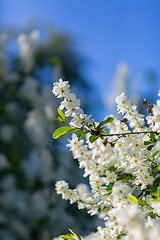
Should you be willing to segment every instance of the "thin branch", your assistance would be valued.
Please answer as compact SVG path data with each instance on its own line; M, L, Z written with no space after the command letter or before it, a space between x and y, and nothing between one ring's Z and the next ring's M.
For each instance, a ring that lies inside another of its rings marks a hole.
M157 134L157 132L155 131L142 131L138 132L134 132L120 133L106 134L101 133L99 136L101 137L106 136L106 137L113 136L120 136L131 135L135 134L134 135L138 134L142 134L153 133Z

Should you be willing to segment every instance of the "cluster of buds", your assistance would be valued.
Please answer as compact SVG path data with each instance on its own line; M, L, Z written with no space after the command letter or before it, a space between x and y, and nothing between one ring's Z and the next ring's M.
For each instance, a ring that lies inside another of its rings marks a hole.
M153 116L153 111L152 110L154 105L152 104L148 104L148 100L146 99L145 98L142 102L142 105L147 105L148 109L147 107L147 112L150 113L151 116Z

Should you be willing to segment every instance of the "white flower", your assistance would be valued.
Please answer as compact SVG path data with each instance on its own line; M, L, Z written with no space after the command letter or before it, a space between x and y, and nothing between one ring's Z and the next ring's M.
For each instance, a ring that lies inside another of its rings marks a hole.
M65 191L67 191L69 187L68 185L69 184L64 181L57 181L55 187L56 185L56 190L58 194L65 193Z
M114 194L122 196L129 196L127 195L131 194L132 190L128 185L123 183L117 182L116 182L113 187L112 189L112 193L114 196Z
M61 102L60 107L63 111L63 108L66 108L68 110L72 110L70 109L80 107L80 100L75 97L77 96L73 93L71 93L67 94L69 95L65 94L65 99Z
M59 82L56 82L52 85L54 86L52 91L55 96L57 96L57 98L61 98L66 96L65 95L69 94L69 89L70 85L67 83L69 83L68 81L64 81L61 79L59 79Z

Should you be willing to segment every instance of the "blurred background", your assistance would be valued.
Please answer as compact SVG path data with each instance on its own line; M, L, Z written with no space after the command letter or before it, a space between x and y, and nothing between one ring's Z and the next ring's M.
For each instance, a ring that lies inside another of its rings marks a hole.
M98 2L93 0L84 1L64 0L48 0L44 1L36 0L0 0L0 240L48 240L63 233L67 233L70 227L77 231L83 236L94 230L101 221L95 217L90 218L85 211L77 211L77 204L70 205L55 193L54 187L56 180L65 180L69 182L72 189L79 183L87 183L78 167L77 163L68 152L65 146L66 138L54 141L51 135L59 123L52 121L57 115L58 100L52 94L52 84L61 77L70 82L72 91L76 92L82 103L83 107L88 114L92 114L96 121L100 121L107 115L112 113L116 114L115 97L124 91L132 102L137 104L140 111L144 113L146 109L141 107L142 98L148 98L151 104L155 102L160 88L160 67L160 4L159 0L153 1L149 0L119 1L102 0ZM79 189L83 189L83 185L78 185Z

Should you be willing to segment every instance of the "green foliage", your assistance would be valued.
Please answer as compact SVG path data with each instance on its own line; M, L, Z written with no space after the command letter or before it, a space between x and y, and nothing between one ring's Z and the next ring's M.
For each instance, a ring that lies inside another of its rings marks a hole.
M160 177L158 177L154 180L154 184L160 184Z
M77 240L81 240L81 236L75 231L71 229L69 229L70 231L73 235L74 237L75 235L75 240L77 236Z
M138 204L138 200L135 196L131 195L130 194L127 198L127 199L132 201L137 204Z
M121 237L126 235L126 234L122 232L123 233L120 233L117 237L117 239L121 239Z
M109 133L107 131L103 131L103 132L101 133L105 135Z
M145 206L149 209L152 209L149 204L145 201L140 199L138 199L138 204Z
M114 118L112 117L108 117L108 118L100 123L99 124L97 127L97 129L98 129L104 125L108 124L109 123L113 122Z
M153 143L150 141L144 141L144 145L149 145Z
M150 136L150 140L148 141L144 141L144 145L149 145L147 148L148 152L149 151L154 147L155 143L155 133L151 132L149 136ZM155 153L155 155L156 155L156 154Z
M107 169L111 172L114 172L118 169L114 166L112 166Z
M152 153L152 157L155 157L160 151L156 151L153 155Z
M78 240L81 240L81 236L75 231L71 229L68 230L72 233L71 234L61 235L60 237L64 239Z
M149 151L155 146L153 145L149 145L147 148L148 152Z
M91 135L89 138L89 141L92 143L96 141L99 137L95 135Z
M66 117L60 108L58 108L58 113L60 117L61 117L64 122L66 122Z
M87 131L82 131L78 133L77 136L79 141L89 132Z
M64 239L73 239L74 240L75 239L72 234L68 234L64 235L59 236Z
M157 191L157 197L160 198L160 186L158 186Z
M145 201L140 199L138 199L134 196L133 195L129 195L127 198L127 199L132 201L133 202L137 204L139 204L146 207L151 210L152 209L149 204Z
M53 119L59 122L63 122L63 120L59 117Z
M150 133L150 137L153 142L155 139L155 133Z
M160 151L156 151L156 152L152 154L152 161L154 157L155 158L154 161L156 161L160 156L160 155L157 154L160 152ZM160 166L157 166L157 171L159 167ZM157 157L155 156L158 155Z
M158 198L154 198L152 201L160 202L160 199Z
M71 133L76 131L80 131L79 130L78 128L73 128L66 126L62 127L61 127L55 130L55 132L54 132L52 137L55 139L56 139L65 134L66 133Z
M103 140L103 134L105 135L109 133L103 130L106 128L102 127L102 126L108 123L109 123L113 122L114 118L112 117L108 117L108 118L100 123L99 124L96 128L95 125L96 124L88 124L88 123L84 121L83 123L88 129L82 130L79 128L73 128L68 125L70 124L67 124L68 126L57 128L53 134L53 138L56 139L60 137L60 136L65 134L66 133L70 133L78 131L80 131L77 135L79 141L88 133L90 132L92 134L89 138L89 140L91 143L95 142L100 136ZM62 123L66 124L66 117L63 112L59 107L57 111L58 111L59 117L53 119L55 120ZM93 127L94 127L94 129L90 129Z
M112 188L114 184L113 182L110 182L108 186L107 185L107 189L108 193L112 193Z
M71 128L68 132L68 133L72 133L80 130L79 128Z

